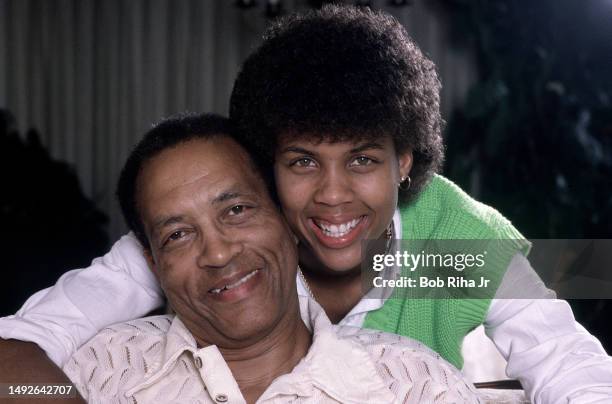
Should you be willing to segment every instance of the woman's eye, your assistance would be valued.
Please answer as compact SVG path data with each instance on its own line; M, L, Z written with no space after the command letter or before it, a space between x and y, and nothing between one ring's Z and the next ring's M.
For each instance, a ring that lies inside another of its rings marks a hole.
M374 160L368 157L364 156L359 156L354 159L349 165L350 166L366 166L371 164L375 162Z
M305 158L300 158L296 160L294 160L291 164L292 166L301 167L312 167L316 164L315 163L312 159L304 157Z

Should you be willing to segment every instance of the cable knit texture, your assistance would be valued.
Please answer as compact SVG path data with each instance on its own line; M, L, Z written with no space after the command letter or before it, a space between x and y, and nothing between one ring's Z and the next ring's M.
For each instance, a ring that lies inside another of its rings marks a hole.
M415 201L400 209L402 221L402 234L404 240L476 240L491 241L487 244L486 273L493 287L488 290L495 292L514 254L521 252L527 256L530 244L513 225L496 210L473 199L452 182L444 177L436 175ZM437 352L458 368L462 368L461 345L465 335L483 322L489 307L492 296L469 299L425 298L415 295L415 291L403 289L401 299L397 294L386 301L381 309L368 313L364 322L364 327L403 335L419 340Z

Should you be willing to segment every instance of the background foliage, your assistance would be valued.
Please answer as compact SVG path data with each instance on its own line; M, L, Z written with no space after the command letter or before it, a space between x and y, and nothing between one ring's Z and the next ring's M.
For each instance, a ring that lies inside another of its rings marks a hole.
M612 238L612 23L612 3L603 1L541 0L535 1L485 0L456 0L442 2L448 8L456 45L474 49L479 79L470 91L466 104L452 115L447 128L447 156L446 173L483 202L492 205L505 214L528 238ZM612 330L606 320L612 307L609 301L585 300L571 302L577 318L601 338L610 353Z
M31 129L24 138L15 130L16 124L9 111L0 109L0 181L3 187L3 195L0 201L0 221L3 227L0 237L2 249L2 268L3 278L0 290L0 316L13 314L33 292L52 285L66 270L87 266L94 257L100 256L106 252L108 243L105 227L107 219L82 192L76 174L66 163L53 160L42 146L37 132Z

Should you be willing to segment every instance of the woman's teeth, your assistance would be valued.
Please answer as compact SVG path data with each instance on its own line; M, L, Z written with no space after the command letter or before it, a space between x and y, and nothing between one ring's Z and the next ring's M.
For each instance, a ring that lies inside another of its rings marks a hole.
M239 286L247 281L256 274L259 270L260 269L256 269L232 284L226 285L222 288L218 288L212 289L209 291L212 293L217 294L223 291L231 289L236 287Z
M320 229L324 231L322 232L327 236L335 238L343 237L347 234L360 223L363 218L364 217L360 217L351 221L337 225L333 224L328 225L319 222L315 222Z

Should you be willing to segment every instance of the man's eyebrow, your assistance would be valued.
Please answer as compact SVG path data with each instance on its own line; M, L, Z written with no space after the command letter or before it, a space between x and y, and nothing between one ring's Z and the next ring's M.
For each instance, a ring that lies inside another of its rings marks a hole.
M153 225L153 229L162 228L173 224L178 223L184 220L184 216L182 215L169 216L171 217L164 216L155 221ZM237 199L246 195L245 193L237 191L228 191L220 194L214 198L211 202L213 205L228 201L229 200Z
M180 215L175 215L177 216L163 217L161 218L156 221L153 225L153 230L154 230L168 226L172 224L179 223L183 221L184 220L184 216Z
M211 203L214 205L230 200L239 198L245 195L242 193L238 191L228 191L220 194L213 199Z
M363 144L362 144L350 150L350 154L359 153L367 150L374 149L384 149L383 145L381 143L377 142L368 142Z

